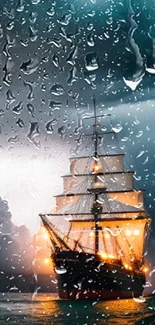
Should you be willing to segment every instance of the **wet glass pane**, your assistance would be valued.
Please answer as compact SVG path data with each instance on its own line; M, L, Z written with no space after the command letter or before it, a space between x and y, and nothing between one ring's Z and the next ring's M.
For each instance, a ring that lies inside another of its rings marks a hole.
M153 218L155 209L154 188L154 125L155 121L154 104L155 66L155 5L153 0L1 0L0 7L0 185L0 324L75 324L80 325L93 324L153 324L155 309L154 297L155 289L154 269L155 227Z

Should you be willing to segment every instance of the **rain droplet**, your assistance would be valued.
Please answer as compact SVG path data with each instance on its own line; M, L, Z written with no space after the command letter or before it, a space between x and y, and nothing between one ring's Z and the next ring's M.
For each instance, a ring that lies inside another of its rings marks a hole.
M34 117L35 117L35 113L34 110L35 112L34 107L31 103L28 103L27 106L28 111L31 116Z
M88 31L93 30L94 26L93 27L93 23L88 23L87 28L87 30L90 30Z
M33 100L34 98L33 87L33 83L26 81L24 81L24 85L28 87L29 88L29 92L27 97L29 100Z
M4 115L4 110L2 109L0 109L0 117L3 117Z
M135 157L137 158L141 157L145 152L146 151L140 151L138 155Z
M45 128L48 134L52 134L54 130L53 127L53 125L57 124L54 122L57 120L54 119L52 120L47 122L47 125L46 123Z
M66 61L68 61L66 62L72 65L76 64L75 63L75 60L74 60L77 56L78 48L76 45L74 48L69 54Z
M31 24L34 24L36 22L38 14L36 13L38 12L31 12L30 17L29 15L29 20Z
M74 67L70 70L69 75L69 77L67 81L68 85L71 86L72 86L75 81L77 81L78 78L76 74L77 70L76 67Z
M31 0L31 3L35 5L40 3L41 0Z
M85 58L86 65L86 69L89 71L92 71L98 69L98 65L97 60L96 53L92 52L94 53L88 53Z
M8 23L7 26L7 30L11 31L14 27L14 21L12 21Z
M54 47L60 48L61 46L61 39L59 38L51 38L53 39L49 38L47 40L47 44L52 44L56 46Z
M35 42L37 40L38 36L38 29L37 31L34 27L30 26L29 29L29 37L32 42Z
M16 122L17 125L21 128L23 128L25 126L23 121L20 117Z
M112 126L112 130L116 133L118 133L122 130L122 126L119 124L115 126Z
M53 110L51 111L58 110L59 110L62 105L62 103L60 102L54 101L50 101L50 105L48 106Z
M56 96L60 96L63 95L65 90L64 89L60 84L56 84L52 86L50 90L52 94Z
M72 15L71 13L67 14L66 14L61 17L60 20L58 20L56 21L62 25L67 26L69 23L71 19Z
M59 67L59 58L55 53L52 58L52 63L53 63L55 67Z
M60 269L56 268L55 267L55 272L58 274L63 274L67 272L68 271L64 268L58 268Z
M6 91L6 96L7 98L6 99L9 103L10 104L14 102L15 100L15 96L13 95L11 90L9 89L10 90Z
M41 145L39 140L38 142L34 139L40 134L39 127L39 123L37 122L30 122L30 129L28 134L27 135L28 140L34 144L36 148L40 149Z
M141 129L136 136L137 137L141 137L143 135L143 131Z
M64 137L65 132L65 128L66 127L62 126L58 128L58 133L62 139L63 135Z
M9 143L15 143L19 141L19 138L17 134L16 136L12 137L11 136L8 140Z
M96 83L95 85L96 78L96 74L88 75L88 73L85 73L84 76L84 80L90 85L92 89L96 89Z
M14 106L12 110L14 112L12 113L19 114L20 114L24 107L22 101L20 102L15 106Z
M21 40L20 42L22 46L27 47L29 44L29 39L24 39L26 40Z
M23 72L24 74L29 75L33 73L38 69L39 61L37 57L33 58L31 58L31 59L25 62L23 62L21 66L20 67L20 68Z
M18 0L18 2L16 10L19 12L23 12L24 8L24 0Z
M93 33L89 33L87 36L87 43L90 47L94 47L95 46L95 42Z
M1 23L0 25L0 38L4 37L3 36L3 29Z
M13 61L9 59L7 59L4 67L3 68L4 73L3 82L8 86L12 85L11 84L11 71L14 65Z
M47 15L50 15L48 16L53 17L55 15L55 11L54 7L52 7L47 10Z

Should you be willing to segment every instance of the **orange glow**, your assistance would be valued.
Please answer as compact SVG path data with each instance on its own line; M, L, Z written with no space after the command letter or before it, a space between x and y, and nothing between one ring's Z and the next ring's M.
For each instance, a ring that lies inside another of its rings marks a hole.
M50 262L50 258L45 258L44 260L44 264L49 264Z
M89 237L94 237L94 233L95 232L91 231L90 230Z
M110 238L110 234L109 233L105 233L104 236L107 240L108 239Z
M127 236L130 236L131 235L131 231L129 230L127 230L126 233Z
M47 240L49 238L48 233L46 233L46 232L42 235L45 240Z
M128 263L124 264L124 267L127 269L129 269L129 265L127 264Z
M116 259L116 257L112 255L109 255L105 253L99 252L98 254L104 259Z
M102 171L102 169L99 163L100 162L94 161L92 168L92 173L101 173Z
M138 230L134 230L133 234L134 232L134 235L138 236L136 235L139 235L140 231L137 229Z
M144 273L147 273L149 269L147 268L149 267L144 267L143 270Z

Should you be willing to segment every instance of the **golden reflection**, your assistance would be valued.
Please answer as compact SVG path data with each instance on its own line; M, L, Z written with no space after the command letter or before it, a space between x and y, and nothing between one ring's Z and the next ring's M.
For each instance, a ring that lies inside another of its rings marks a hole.
M98 324L111 325L135 325L136 321L137 321L151 315L152 314L148 308L151 302L150 298L146 298L146 301L142 303L138 302L133 299L129 299L106 301L102 301L98 302L96 301L64 300L58 299L57 294L37 294L30 304L27 304L27 308L26 315L28 312L30 321L35 319L35 323L37 320L37 324L51 324L55 325L64 324L70 325L77 324L87 324L92 325L96 324L96 320L98 319Z
M109 315L108 319L111 321L107 324L114 325L120 325L120 321L121 319L121 324L126 325L135 325L135 322L144 317L146 317L150 315L149 313L145 311L145 307L147 311L147 304L134 301L134 299L121 299L123 300L118 300L99 302L96 306L96 311L101 312ZM145 316L142 315L146 314L145 315ZM99 323L102 324L102 323L103 322Z

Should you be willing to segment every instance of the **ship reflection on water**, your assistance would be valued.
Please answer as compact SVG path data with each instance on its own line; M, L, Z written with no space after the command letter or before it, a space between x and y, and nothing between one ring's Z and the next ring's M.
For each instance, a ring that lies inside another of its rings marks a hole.
M146 301L142 303L134 301L133 299L126 300L104 301L100 302L92 301L73 301L59 300L56 296L47 294L38 294L32 300L32 295L28 294L24 294L8 293L0 296L0 325L13 324L19 324L26 325L30 324L55 325L94 325L100 324L109 325L143 325L151 325L155 324L155 298L146 298Z
M41 303L35 305L32 311L31 317L39 320L44 316L45 324L55 324L82 325L86 324L93 325L101 324L110 325L124 325L147 324L155 324L155 313L154 315L155 307L155 303L153 299L147 298L145 302L141 303L138 303L132 299L125 300L105 301L98 302L86 301L76 301L54 300L49 296L40 296L36 297L36 301L41 301Z

